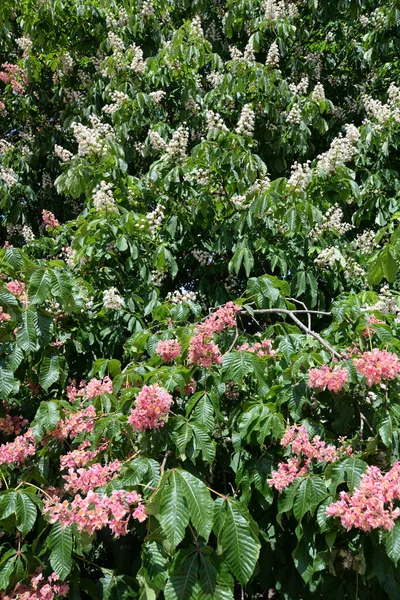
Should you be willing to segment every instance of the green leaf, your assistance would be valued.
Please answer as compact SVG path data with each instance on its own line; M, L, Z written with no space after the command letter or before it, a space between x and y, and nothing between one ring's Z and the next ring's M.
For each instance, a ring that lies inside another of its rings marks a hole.
M31 310L26 310L22 312L22 327L18 327L17 337L16 335L17 342L20 347L27 352L34 352L38 348L37 329L37 317L35 312Z
M50 564L54 570L60 577L63 581L68 576L72 568L72 558L73 540L71 527L63 528L59 522L56 522L52 527L50 534L47 540L48 545L51 550L50 559Z
M194 590L197 577L198 567L197 553L192 551L186 556L171 573L164 590L164 594L165 600L195 600ZM179 551L182 553L188 551ZM178 554L178 560L180 558Z
M327 494L325 482L322 478L315 476L311 476L302 480L297 492L293 508L293 513L296 519L300 521L306 512L311 511L325 498Z
M39 269L38 271L34 272L29 281L28 292L28 297L30 304L35 304L40 303L47 299L49 294L51 281L50 276L48 269Z
M393 561L396 567L400 556L400 522L396 521L394 526L392 530L384 534L384 542L387 554L389 558Z
M15 381L13 373L7 365L3 363L0 363L0 399L5 399L13 392Z
M381 438L383 443L386 447L390 447L392 443L393 427L392 418L390 414L384 414L380 422L379 427L379 434Z
M162 589L168 574L168 557L162 545L155 541L147 541L142 547L142 564L145 569L150 582L160 589Z
M0 589L4 590L9 585L10 579L13 574L15 570L15 563L17 558L16 554L6 560L0 564Z
M211 498L210 493L206 485L198 478L186 471L178 470L176 472L181 478L182 488L183 494L186 500L191 520L199 535L203 537L207 541L211 532L213 519L213 502Z
M63 361L63 357L56 355L51 355L50 357L48 356L43 357L40 368L39 379L39 383L44 390L47 391L51 385L59 380L61 372L61 365Z
M239 582L244 585L248 582L254 571L259 556L260 544L247 509L236 500L225 500L223 506L226 515L224 525L220 537L220 542L225 560L229 565L234 575Z
M18 493L16 501L16 522L17 528L24 536L31 530L35 523L37 511L35 503L31 499L28 494L22 493Z
M186 497L184 496L182 478L176 471L170 471L166 476L163 485L161 498L160 511L157 517L166 536L173 549L181 542L184 536L186 528L189 522L189 514Z

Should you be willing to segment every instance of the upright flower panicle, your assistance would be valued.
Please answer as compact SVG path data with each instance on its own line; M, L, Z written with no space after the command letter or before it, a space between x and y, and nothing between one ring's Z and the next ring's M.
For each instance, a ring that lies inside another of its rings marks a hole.
M172 396L165 390L155 384L148 386L146 384L136 398L135 407L131 412L127 422L136 430L141 431L163 427L172 403Z
M156 352L161 358L165 362L172 362L175 358L181 354L182 348L178 340L173 339L171 340L160 340L157 345Z
M308 374L309 376L308 386L311 388L315 388L321 390L327 389L336 393L340 392L344 387L348 379L348 374L347 369L342 369L338 367L328 367L327 365L323 365L320 369L315 368L311 369Z
M370 387L373 385L382 383L382 379L392 379L397 378L400 374L400 362L399 358L396 354L375 348L371 351L365 352L360 358L352 360L358 372L366 378L367 385Z

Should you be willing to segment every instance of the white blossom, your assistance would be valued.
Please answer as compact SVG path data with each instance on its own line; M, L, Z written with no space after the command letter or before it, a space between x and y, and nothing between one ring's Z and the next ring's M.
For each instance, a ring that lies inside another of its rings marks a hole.
M176 290L173 292L169 292L166 297L166 300L175 304L181 304L187 302L197 302L197 293L183 289L181 290Z
M275 40L271 45L268 52L266 60L266 65L270 65L275 67L279 67L280 53L279 48L277 43Z
M201 19L199 15L196 15L192 20L190 25L190 29L193 36L198 37L203 37L204 33L202 27Z
M150 96L155 103L159 104L166 96L167 95L165 91L160 90L158 91L150 92L149 96Z
M118 290L114 287L111 288L103 292L103 305L105 309L119 310L125 306L125 303L122 297L118 294Z
M62 162L66 162L70 161L73 156L73 154L69 151L63 148L62 146L55 144L54 148L54 152L55 156L61 160Z
M228 131L228 129L225 124L223 120L219 114L211 110L208 110L206 114L207 124L207 129L210 131L215 130Z
M310 180L311 174L311 166L310 168L311 161L301 164L296 161L291 168L291 174L288 180L288 187L296 192L300 192L305 190Z
M5 182L7 186L12 187L17 183L18 177L17 179L17 175L15 172L12 168L0 168L0 179L1 179Z
M153 130L150 130L148 136L149 134L149 141L153 149L157 151L163 150L165 149L167 145L166 143L159 133Z
M187 152L187 148L189 141L189 129L184 126L180 126L174 133L170 142L167 147L167 156L172 159L181 159L185 157Z
M32 242L35 238L35 236L32 230L29 226L25 225L22 228L22 229L21 233L26 243Z
M247 136L252 136L254 132L255 122L255 115L252 109L250 104L246 104L243 108L236 128L235 130L237 134Z
M112 190L112 184L108 183L103 180L100 184L96 186L93 196L93 207L100 211L105 210L116 210L116 205Z

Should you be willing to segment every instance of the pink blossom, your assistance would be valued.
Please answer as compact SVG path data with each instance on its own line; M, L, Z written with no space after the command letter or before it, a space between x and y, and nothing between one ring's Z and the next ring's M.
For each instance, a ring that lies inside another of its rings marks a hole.
M21 416L12 416L9 414L10 408L6 401L3 401L3 406L6 412L5 416L0 418L0 431L8 435L19 435L24 427L28 424L29 421Z
M251 346L247 343L243 344L235 349L238 351L245 351L256 354L262 358L266 356L275 355L276 351L272 350L272 340L265 339L260 343L259 341Z
M146 384L136 398L135 407L131 412L127 422L135 429L139 431L143 431L147 429L155 429L163 426L169 411L173 399L170 394L156 384L148 386Z
M25 284L19 280L15 280L10 282L6 284L6 286L9 292L13 294L14 296L18 297L22 295L25 289Z
M320 390L328 389L330 391L337 393L341 391L345 385L348 379L348 373L346 369L341 369L338 367L330 367L324 364L320 369L315 368L311 369L308 374L309 376L308 386L311 388L316 388Z
M182 347L177 339L170 340L161 340L159 341L156 349L156 353L160 355L161 359L165 362L172 362L182 351Z
M280 444L287 448L291 446L292 453L296 456L289 458L286 463L282 462L278 464L278 470L272 472L268 484L281 492L287 487L296 479L308 473L313 460L317 462L335 462L340 458L340 454L350 455L352 451L351 447L340 446L338 450L332 445L328 445L318 436L314 436L311 441L304 425L299 426L295 425L286 430Z
M42 214L42 219L46 229L49 229L54 227L59 226L59 221L57 220L52 212L43 209Z
M367 319L368 326L369 325L374 324L384 324L384 321L380 320L374 315L369 315ZM371 338L374 333L375 333L375 329L373 327L367 326L363 331L362 333L363 337L370 338Z
M61 469L71 468L74 469L85 466L88 462L94 459L100 452L104 450L107 444L100 447L93 451L87 450L87 448L91 445L89 441L90 440L86 440L80 444L77 449L71 451L64 455L60 457L60 463Z
M80 531L85 531L91 535L96 531L108 526L116 538L128 532L128 523L131 516L141 522L147 517L143 506L140 502L142 497L135 492L127 492L123 490L114 490L110 496L101 496L90 489L85 497L77 494L72 502L65 500L61 503L59 497L55 496L46 500L43 512L49 516L50 523L60 522L64 528L75 523ZM138 504L136 510L131 509L131 504Z
M87 468L80 468L76 471L72 468L68 468L68 475L63 475L63 479L66 481L65 489L70 492L75 493L81 491L87 493L92 489L104 486L115 477L122 467L117 459L115 461L103 466L98 463L96 463Z
M396 354L375 348L372 351L366 352L358 359L353 360L355 366L358 372L366 378L367 384L370 387L375 384L380 384L383 379L394 379L400 375L400 362L398 357Z
M236 326L235 313L241 309L232 302L228 302L212 314L204 321L198 324L194 329L194 336L191 338L189 346L189 364L196 364L205 368L210 368L213 364L221 364L222 360L221 354L219 349L212 339L214 333L220 333L227 328Z
M103 394L112 394L113 391L111 379L107 376L103 380L95 379L97 378L92 378L87 385L85 391L86 395L91 399Z
M29 457L34 455L36 450L34 445L31 431L29 430L25 434L16 437L13 442L9 442L5 444L0 445L0 465L4 464L13 465L19 465L25 461Z
M66 389L66 393L68 400L72 403L75 401L76 397L80 397L84 396L85 392L86 383L85 381L81 381L79 386L79 390L76 386L76 381L72 380Z
M347 529L355 527L365 531L380 528L387 530L392 530L396 519L400 516L400 509L394 507L394 501L400 499L400 464L396 461L390 471L383 475L377 466L370 466L362 476L359 487L355 489L352 495L344 491L340 493L340 500L331 504L326 510L327 515L333 517L339 517L343 526Z
M0 102L0 112L4 110L5 109L5 105L1 100Z
M46 579L45 579L40 569L31 576L30 584L26 585L20 582L19 581L10 593L2 592L1 596L1 600L53 600L57 594L60 597L65 597L69 590L69 586L67 583L59 584L59 577L55 572Z
M93 405L75 413L71 413L65 420L66 421L60 420L51 432L51 436L63 439L69 436L72 440L73 439L82 433L92 433L94 428L94 423L96 416L96 412Z
M6 314L1 306L0 307L0 323L6 322L10 320L11 320L11 316L7 313Z
M193 395L196 391L197 387L197 383L192 377L188 384L187 383L184 387L184 394L187 396Z

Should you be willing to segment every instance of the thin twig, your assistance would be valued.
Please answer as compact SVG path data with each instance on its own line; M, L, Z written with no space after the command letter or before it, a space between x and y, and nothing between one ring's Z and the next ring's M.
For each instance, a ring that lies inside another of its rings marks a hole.
M168 456L172 454L172 452L171 450L167 450L164 456L160 469L160 473L161 477L163 476L165 467L168 457Z
M304 324L298 319L294 313L303 313L309 311L291 311L287 309L273 308L269 309L258 309L254 310L254 313L259 314L284 314L290 317L298 326L301 329L319 341L319 343L335 357L341 359L341 355L336 351L317 333L312 330ZM240 311L239 315L240 314L250 314L246 311Z
M225 354L227 354L231 352L235 345L238 339L239 335L239 331L237 327L236 326L236 330L235 337L231 345Z
M308 325L309 329L311 329L311 317L310 313L307 309L307 306L303 302L298 300L294 298L289 298L287 299L302 306L307 311Z

